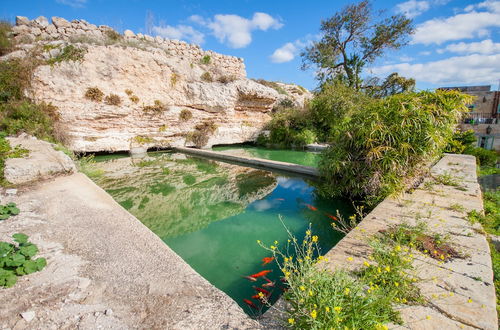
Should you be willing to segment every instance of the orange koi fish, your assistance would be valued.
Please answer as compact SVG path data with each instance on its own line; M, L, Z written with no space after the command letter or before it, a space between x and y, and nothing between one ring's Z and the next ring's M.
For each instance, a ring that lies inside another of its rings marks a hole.
M261 260L263 261L262 266L263 266L273 261L274 259L274 257L266 257Z
M254 294L251 298L253 299L260 300L260 297L257 293L255 296Z
M326 213L324 214L333 220L336 221L338 221L338 218L330 214Z
M273 271L271 270L264 270L255 274L250 275L249 277L251 277L255 279L259 277L265 276L266 275L271 272Z
M305 204L309 209L313 211L317 211L318 209L315 207L309 204Z
M269 291L262 288L256 287L254 287L255 290L262 293L267 296L269 296L272 294Z
M268 283L262 284L262 287L273 287L275 286L275 282L269 281Z
M257 281L257 279L253 277L249 276L242 276L242 277L247 279L253 282Z
M251 307L255 309L257 309L257 306L251 301L247 299L243 299L244 303Z

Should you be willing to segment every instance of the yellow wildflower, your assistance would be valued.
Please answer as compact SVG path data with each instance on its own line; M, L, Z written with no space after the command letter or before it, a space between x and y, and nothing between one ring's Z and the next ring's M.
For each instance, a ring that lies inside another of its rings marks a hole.
M398 282L394 282L394 284L397 288L399 285L399 283Z
M340 312L342 309L342 307L337 306L335 308L334 306L334 310L337 312Z
M348 257L347 260L348 261L353 261L353 258L352 257Z
M375 327L375 330L388 330L388 327L385 325L381 324L377 324Z
M296 321L292 318L289 318L288 321L289 324L293 325L295 322Z
M431 318L430 314L429 316L428 314L426 317L427 320L430 320Z
M349 288L345 288L344 293L346 294L344 295L349 295L350 291L350 289Z
M318 240L318 236L314 235L313 237L312 235L312 242L317 242Z
M276 248L276 247L272 245L269 247L273 250L277 249Z
M454 294L455 293L451 292L449 294L450 298L452 296L454 296Z
M378 273L382 273L382 271L380 267L377 268Z
M278 245L278 241L275 240L274 243L276 245Z
M309 230L307 230L306 233L307 236L310 236L311 235L311 231Z
M390 272L391 269L390 266L386 266L385 269L386 272Z
M313 319L316 319L317 315L317 311L315 310L313 310L310 314Z
M371 265L366 261L365 260L363 264L367 267L368 267Z
M299 286L299 288L301 291L305 291L305 287L303 286Z
M257 240L257 243L260 244L262 242L259 240Z
M398 244L395 248L396 251L401 251L401 246L399 245Z
M309 296L313 296L313 294L314 294L312 290L309 290Z
M469 298L467 301L468 303L472 303L472 299Z
M263 298L264 296L265 295L261 292L258 293L259 298Z

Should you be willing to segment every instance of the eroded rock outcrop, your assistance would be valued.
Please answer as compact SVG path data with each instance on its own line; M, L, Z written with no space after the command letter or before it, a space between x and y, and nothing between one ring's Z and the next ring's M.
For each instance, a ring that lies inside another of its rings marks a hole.
M68 148L78 152L87 152L129 150L138 145L146 147L187 146L199 144L191 137L202 134L207 135L207 139L201 139L205 148L217 144L241 143L254 140L271 117L269 115L275 105L287 98L297 105L302 105L311 96L309 92L294 85L281 84L285 93L246 78L245 67L241 58L218 54L184 42L134 33L128 29L122 36L108 26L96 26L83 20L68 21L54 16L50 25L43 16L31 21L24 17L17 17L13 32L20 45L19 50L6 56L38 56L46 59L49 64L39 66L34 73L30 95L36 102L52 103L59 109L60 121ZM98 95L92 101L87 92L90 87ZM200 131L200 127L208 123L215 129ZM67 56L70 50L74 52L74 56Z

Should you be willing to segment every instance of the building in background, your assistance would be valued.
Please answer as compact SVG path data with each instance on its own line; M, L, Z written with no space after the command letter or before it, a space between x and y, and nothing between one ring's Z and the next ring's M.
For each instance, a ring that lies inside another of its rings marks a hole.
M441 90L456 90L470 95L475 96L473 103L469 105L470 111L464 118L460 126L462 130L474 130L477 140L477 146L490 150L500 150L500 100L500 91L491 91L491 86L486 86L445 87L439 88Z

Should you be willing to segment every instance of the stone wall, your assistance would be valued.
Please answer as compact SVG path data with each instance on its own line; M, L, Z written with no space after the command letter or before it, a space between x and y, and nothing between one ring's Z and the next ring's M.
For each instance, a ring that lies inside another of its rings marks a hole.
M155 37L145 34L139 33L135 34L132 30L125 30L123 34L120 34L110 27L105 25L94 25L82 19L78 20L68 21L64 18L56 17L51 18L52 23L49 23L48 19L43 16L30 20L26 17L20 16L16 16L16 26L13 27L13 32L17 41L23 43L30 43L39 40L44 40L48 41L52 40L79 41L92 41L100 43L106 43L110 39L118 38L123 39L123 43L128 43L132 45L136 42L142 42L167 51L170 55L178 57L183 57L187 60L198 63L206 56L210 56L210 61L224 71L228 75L239 78L246 77L245 65L242 58L220 54L209 50L205 51L195 44L189 44L184 41L165 39L160 36Z

